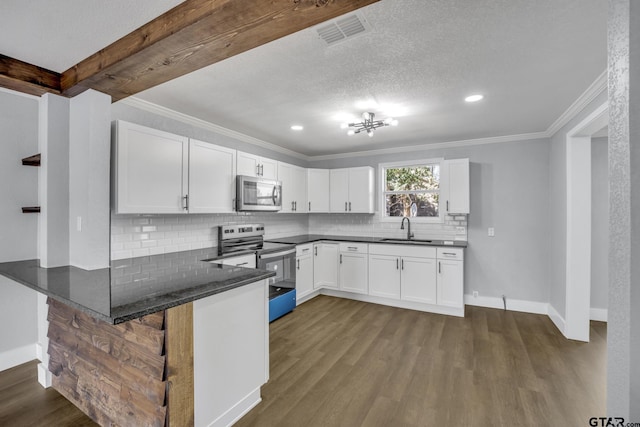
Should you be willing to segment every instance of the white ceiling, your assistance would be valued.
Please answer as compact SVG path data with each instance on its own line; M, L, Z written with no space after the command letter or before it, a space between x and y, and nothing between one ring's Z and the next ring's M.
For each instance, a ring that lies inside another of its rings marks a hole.
M607 2L600 0L384 0L360 10L373 31L337 45L327 48L312 27L138 94L139 98L310 156L435 143L545 131L585 90L606 68L606 32ZM31 2L4 0L0 5L0 53L60 72L180 1L84 1L60 0L54 3L38 0L35 12ZM401 121L397 128L380 128L372 139L362 134L349 137L340 126L339 113L359 117L363 111L373 111L380 119L390 115ZM462 98L473 93L484 93L484 101L467 105ZM19 43L8 42L6 36L15 33L27 38ZM301 133L290 130L292 123L306 127ZM374 101L374 107L364 107L359 103ZM72 16L66 17L63 11L73 10ZM146 17L137 19L143 9Z

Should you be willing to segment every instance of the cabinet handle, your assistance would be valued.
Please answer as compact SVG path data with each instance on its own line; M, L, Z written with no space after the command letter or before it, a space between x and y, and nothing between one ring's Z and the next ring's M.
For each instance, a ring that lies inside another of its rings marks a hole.
M446 204L446 211L449 212L449 202L447 199Z
M347 202L345 202L345 212L347 212Z
M443 251L443 255L457 256L456 255L456 253L444 252Z
M438 265L438 272L440 275L441 271L441 263L439 260Z
M310 213L311 211L311 203L309 200L308 205L309 206L308 209Z
M297 263L297 268L299 271L300 267L300 261L298 258Z
M318 252L317 247L314 247L314 252L316 257L318 254Z
M340 264L342 264L342 254L340 254Z
M399 269L399 260L397 257L396 262L396 269Z
M183 197L184 201L183 208L184 210L188 210L189 208L189 198L188 194Z
M264 166L262 163L260 166L260 176L264 176Z
M306 248L302 249L302 253L303 252L309 251L309 248Z
M294 201L294 211L297 211L297 201Z
M401 264L401 269L404 270L404 259L402 259Z
M351 202L348 203L349 207L349 208L350 213L352 209L351 208Z
M292 200L291 205L291 209L293 212L294 208L294 203Z
M256 164L256 176L260 176L260 165L258 164Z
M232 210L237 210L237 208L236 199L234 199L236 198L232 199Z
M242 263L236 264L236 266L241 266L249 264L247 263L249 262L244 262Z
M348 247L348 250L351 251L356 251L359 249L356 247Z

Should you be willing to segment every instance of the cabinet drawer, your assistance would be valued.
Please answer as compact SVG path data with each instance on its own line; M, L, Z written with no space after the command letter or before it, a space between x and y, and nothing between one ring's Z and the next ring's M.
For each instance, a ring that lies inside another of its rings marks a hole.
M387 255L403 257L434 258L436 258L436 248L434 247L405 244L371 244L369 247L369 253L374 254Z
M461 248L443 248L439 247L437 250L437 259L442 259L463 260L464 258L464 250Z
M313 251L313 244L304 244L302 245L297 245L296 248L296 257L299 257L305 255L312 255Z
M368 244L364 243L355 243L345 242L339 244L339 251L342 252L360 253L367 254L368 252Z

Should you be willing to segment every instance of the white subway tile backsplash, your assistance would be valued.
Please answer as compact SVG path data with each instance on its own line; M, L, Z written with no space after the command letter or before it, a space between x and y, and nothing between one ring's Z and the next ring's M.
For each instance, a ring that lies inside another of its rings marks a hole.
M186 215L113 215L111 229L111 254L113 260L212 247L217 246L217 226L238 223L265 223L266 239L285 237L302 234L311 234L400 238L406 236L406 230L400 230L398 222L381 222L379 215L353 214L266 214L238 213L236 214ZM444 223L424 223L412 222L411 226L416 238L449 239L466 239L467 216L446 216ZM465 234L455 233L458 226L465 226Z

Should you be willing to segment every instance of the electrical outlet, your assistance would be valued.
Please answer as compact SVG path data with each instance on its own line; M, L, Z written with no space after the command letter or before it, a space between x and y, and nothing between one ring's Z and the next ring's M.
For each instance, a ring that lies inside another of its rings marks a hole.
M489 227L488 230L488 236L490 237L494 237L495 235L495 229L493 227Z
M479 294L478 291L473 291L473 296L474 298L478 298Z

